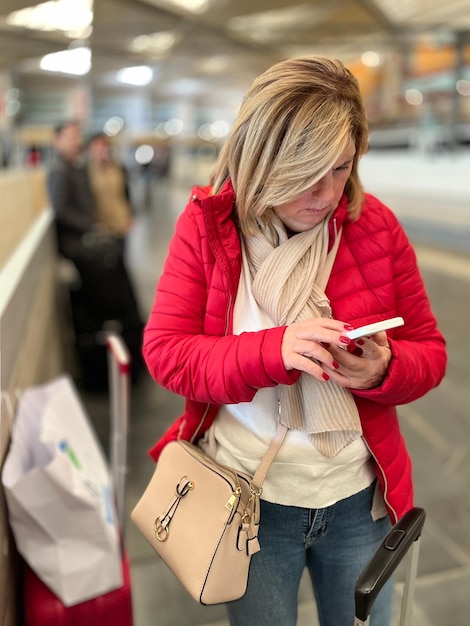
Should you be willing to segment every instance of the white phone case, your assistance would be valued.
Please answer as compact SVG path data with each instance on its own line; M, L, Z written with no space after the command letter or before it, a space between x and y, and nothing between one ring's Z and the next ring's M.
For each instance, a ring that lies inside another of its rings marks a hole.
M393 328L404 325L404 319L401 317L395 317L389 319L369 324L355 329L351 331L346 332L346 336L350 339L354 340L365 336L369 336L381 331L387 330Z

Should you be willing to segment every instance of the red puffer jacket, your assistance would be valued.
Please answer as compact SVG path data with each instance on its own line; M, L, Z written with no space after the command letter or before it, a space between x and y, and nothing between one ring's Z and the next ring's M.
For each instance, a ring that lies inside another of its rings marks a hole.
M210 188L195 188L186 209L179 217L144 335L144 354L150 373L162 386L186 398L185 410L150 451L155 461L166 443L177 438L195 441L209 428L222 404L251 401L258 389L294 383L301 373L297 371L286 371L281 358L281 342L285 327L232 335L233 311L241 268L241 246L233 210L235 199L232 187L228 183L219 195L210 196ZM444 374L446 363L445 341L436 326L416 263L415 255L402 228L391 211L371 195L367 195L360 218L353 223L347 216L345 196L330 220L332 241L339 227L343 227L341 242L326 291L335 318L356 326L395 316L403 316L405 326L388 332L393 356L384 384L371 390L352 390L362 422L364 439L376 461L378 477L392 522L403 515L413 504L410 460L399 427L395 406L414 401L439 384Z

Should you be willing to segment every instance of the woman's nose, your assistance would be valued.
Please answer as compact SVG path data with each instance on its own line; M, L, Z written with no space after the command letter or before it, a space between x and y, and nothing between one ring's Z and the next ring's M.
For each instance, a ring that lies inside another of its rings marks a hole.
M333 178L333 174L330 172L322 178L313 186L312 191L312 195L325 201L328 201L332 199L334 195Z

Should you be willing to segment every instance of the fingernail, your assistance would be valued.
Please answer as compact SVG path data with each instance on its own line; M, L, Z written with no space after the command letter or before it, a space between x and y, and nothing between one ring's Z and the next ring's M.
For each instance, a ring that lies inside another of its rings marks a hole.
M327 373L323 373L322 376L322 378L326 381L328 381L330 377L329 376Z
M346 336L340 336L339 340L340 340L341 343L346 344L350 344L351 340L351 339Z
M320 343L324 348L328 348L330 347L330 343L324 342L320 342Z
M363 354L363 350L359 347L355 347L350 353L356 356L361 356Z
M335 361L333 361L333 366L336 370L337 369L339 368L339 364Z
M357 356L361 356L363 352L363 351L360 347L356 346L356 341L351 341L347 348L346 348L349 353L354 355Z
M359 345L364 345L365 343L363 339L357 339L356 342Z
M344 329L346 330L350 330L348 331L355 329L353 328L355 327L350 324L344 324Z

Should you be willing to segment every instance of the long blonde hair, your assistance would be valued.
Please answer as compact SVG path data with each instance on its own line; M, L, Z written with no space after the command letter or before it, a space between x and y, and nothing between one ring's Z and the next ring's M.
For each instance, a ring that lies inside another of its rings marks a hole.
M244 97L232 131L222 149L211 175L212 193L217 193L229 178L232 182L236 197L236 207L241 230L246 235L255 234L258 222L269 219L270 207L294 200L324 176L340 156L350 141L354 142L356 150L351 173L345 188L350 216L354 219L359 215L363 199L363 192L358 173L358 158L367 151L368 133L366 117L357 80L340 61L319 57L289 59L274 65L256 79Z

